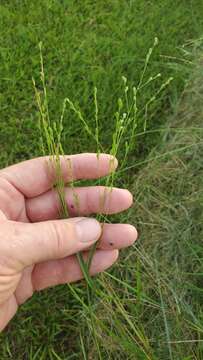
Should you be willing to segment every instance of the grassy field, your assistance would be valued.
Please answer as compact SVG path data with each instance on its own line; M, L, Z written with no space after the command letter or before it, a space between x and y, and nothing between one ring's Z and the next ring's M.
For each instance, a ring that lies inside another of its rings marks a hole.
M184 0L172 2L168 0L104 1L60 1L48 0L32 1L2 0L0 4L0 89L0 166L5 167L9 164L40 155L37 122L38 112L36 107L32 79L33 75L39 83L40 65L38 42L42 41L50 111L53 119L58 119L64 98L68 96L83 112L91 127L94 123L93 90L97 85L98 94L101 141L107 152L110 146L117 100L123 92L122 76L126 76L130 87L138 84L146 59L146 55L156 36L160 40L153 52L145 76L145 81L159 73L162 75L143 89L138 99L139 110L143 108L169 78L173 76L173 81L161 91L149 107L147 115L147 131L143 134L143 124L146 119L144 111L140 111L138 133L127 164L122 171L118 170L117 185L129 188L135 197L135 204L128 213L111 218L112 221L130 222L137 226L140 234L139 242L132 248L123 252L119 261L108 273L96 277L101 296L94 299L95 325L100 354L92 338L92 325L89 320L88 310L84 305L86 299L84 283L78 284L71 289L66 285L35 294L33 298L22 307L5 332L0 335L0 359L32 360L55 359L179 359L184 360L203 359L202 264L203 253L202 240L203 203L202 188L202 157L203 153L202 138L203 96L202 43L200 39L203 34L203 4L201 0ZM65 114L63 140L66 154L95 150L95 142L90 140L70 109ZM122 162L123 147L118 156Z

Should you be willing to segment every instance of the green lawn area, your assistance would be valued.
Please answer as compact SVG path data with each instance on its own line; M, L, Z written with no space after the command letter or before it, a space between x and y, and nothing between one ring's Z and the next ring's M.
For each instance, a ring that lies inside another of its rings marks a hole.
M15 318L0 336L0 360L69 359L179 359L184 360L203 359L202 264L203 253L202 240L203 203L202 190L202 154L203 77L202 70L203 1L199 0L150 0L112 0L84 1L52 0L1 0L0 8L0 167L41 155L40 150L37 124L38 112L35 100L32 77L39 83L40 74L39 41L43 43L43 54L51 119L59 119L64 98L69 97L82 111L90 126L94 127L93 89L97 86L101 141L106 152L110 146L117 101L123 91L122 75L128 79L129 87L137 86L146 61L146 56L156 37L160 40L153 52L144 77L145 81L160 72L161 76L144 88L138 99L139 110L143 108L169 78L173 76L173 81L163 89L148 109L146 134L142 134L146 111L140 111L137 136L124 171L117 172L116 185L128 188L133 192L135 204L128 212L111 218L111 221L130 222L137 226L140 236L138 243L130 249L123 251L119 261L108 273L97 277L101 298L95 297L93 306L98 349L92 335L92 327L87 309L82 304L86 301L85 282L78 284L71 289L66 285L35 294L31 300L21 307ZM63 143L66 154L96 151L95 144L89 137L71 110L67 109L64 119ZM122 162L123 147L117 155ZM80 300L75 299L74 290Z

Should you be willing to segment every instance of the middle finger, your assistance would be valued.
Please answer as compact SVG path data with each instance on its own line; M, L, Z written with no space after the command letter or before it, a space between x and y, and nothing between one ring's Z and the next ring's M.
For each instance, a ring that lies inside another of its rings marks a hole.
M90 187L80 187L72 189L70 188L65 188L65 200L68 208L69 216L85 216L96 213L111 214L120 212L129 208L132 204L132 195L128 190L116 188L109 188L101 186L94 186ZM32 222L51 220L55 219L59 217L60 202L59 197L55 189L53 189L39 196L26 200L26 207L27 215Z

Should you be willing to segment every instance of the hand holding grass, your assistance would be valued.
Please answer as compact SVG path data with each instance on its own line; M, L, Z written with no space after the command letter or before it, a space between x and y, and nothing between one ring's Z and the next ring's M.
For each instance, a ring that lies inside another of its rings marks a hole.
M95 219L85 217L93 213L101 213L100 203L101 193L106 193L103 209L104 214L113 214L127 209L132 203L132 195L126 190L114 188L110 190L101 187L82 187L74 188L80 203L80 213L78 214L74 204L73 188L65 188L65 197L71 218L63 220L58 218L58 209L60 205L56 191L53 189L54 173L47 172L47 157L42 157L20 163L1 170L0 175L0 309L0 331L4 328L17 311L19 305L26 301L35 291L59 284L77 281L83 277L78 261L75 254L81 252L87 257L89 248L99 239L99 243L91 263L90 271L91 275L104 271L114 263L118 256L118 249L131 245L137 237L136 229L132 225L116 224L106 224L102 225ZM109 167L110 155L102 154L98 158L96 154L80 154L60 158L62 174L65 182L72 181L66 173L66 160L71 161L73 179L94 179L109 174ZM116 167L118 162L114 159L114 170Z

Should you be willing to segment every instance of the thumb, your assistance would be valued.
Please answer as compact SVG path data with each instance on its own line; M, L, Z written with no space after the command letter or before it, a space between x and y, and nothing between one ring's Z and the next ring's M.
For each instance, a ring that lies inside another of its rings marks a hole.
M36 263L43 262L48 260L59 259L84 250L99 239L101 232L101 228L100 224L97 220L90 218L73 218L73 219L49 221L29 224L10 221L6 221L1 229L1 238L3 241L3 254L14 263L16 268L20 270L25 267Z

